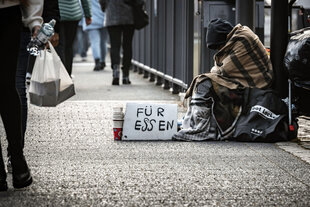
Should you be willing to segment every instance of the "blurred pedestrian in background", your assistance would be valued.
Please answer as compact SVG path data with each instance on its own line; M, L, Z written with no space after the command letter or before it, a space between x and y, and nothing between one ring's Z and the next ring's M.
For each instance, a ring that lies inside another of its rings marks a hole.
M58 0L59 5L60 17L60 26L59 41L59 45L55 48L63 63L69 75L72 77L72 73L73 51L73 43L76 36L77 27L79 22L82 18L83 14L80 5L79 0ZM81 0L82 7L86 18L85 19L87 25L91 24L92 19L91 18L91 8L88 0Z
M19 50L22 25L22 13L23 15L24 24L27 25L32 32L32 35L36 36L42 22L43 0L14 0L6 1L0 1L0 25L1 29L0 34L0 38L2 41L0 53L1 69L1 75L2 79L0 83L0 88L3 98L0 102L0 112L3 123L5 129L8 142L8 147L11 154L11 158L13 178L13 188L22 188L28 186L32 183L32 177L23 153L23 149L22 142L23 138L22 134L21 109L21 104L15 83L17 63ZM1 146L0 147L0 191L6 191L7 187L5 166L3 160ZM23 13L20 12L22 8Z
M130 0L100 0L101 8L106 12L105 25L108 29L110 39L111 51L111 58L113 73L113 78L112 85L119 85L119 81L120 59L120 50L122 45L123 53L122 65L123 79L123 84L131 84L129 77L129 70L131 66L132 54L132 43L134 32L134 25L133 10L132 6L127 2ZM144 0L131 0L138 2L135 4L143 4Z
M16 87L20 97L22 110L21 112L22 116L22 138L23 136L22 144L24 148L24 139L26 130L27 122L28 107L26 87L26 70L29 74L28 77L31 77L32 70L35 62L36 56L30 55L27 50L27 46L31 39L31 34L30 29L24 26L22 30L23 30L21 34L20 41L20 45L16 75ZM44 6L42 15L44 22L48 22L53 19L57 20L56 21L55 29L55 33L50 40L54 47L58 44L59 36L59 21L60 19L58 5L58 0L44 0ZM7 164L8 172L12 172L10 152L8 148L8 160Z
M91 46L93 58L94 58L95 64L94 71L98 71L103 70L106 65L105 60L107 52L107 48L108 34L107 29L104 25L104 21L105 15L103 11L102 11L99 3L98 0L91 0L92 12L92 22L90 25L86 25L85 20L83 23L83 31L87 31Z
M74 42L73 50L73 54L74 58L77 54L81 57L81 61L84 62L87 60L87 52L90 45L88 35L86 31L83 31L83 23L85 20L84 18L80 20L78 24L76 35Z

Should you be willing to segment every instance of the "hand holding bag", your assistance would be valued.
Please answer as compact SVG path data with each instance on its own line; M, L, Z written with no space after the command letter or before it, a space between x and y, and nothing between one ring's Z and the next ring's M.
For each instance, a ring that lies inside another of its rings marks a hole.
M73 82L66 70L58 55L50 42L48 42L50 48L50 52L47 48L41 51L39 56L37 56L33 70L32 76L29 89L30 103L39 106L56 106L66 100L75 95L75 91Z

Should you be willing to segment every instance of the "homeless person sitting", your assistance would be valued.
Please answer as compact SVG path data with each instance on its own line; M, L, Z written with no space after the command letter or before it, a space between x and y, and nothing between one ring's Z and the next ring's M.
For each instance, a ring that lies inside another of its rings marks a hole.
M210 72L199 75L195 77L186 93L185 98L189 98L190 103L182 124L181 130L174 134L173 139L178 140L191 141L220 140L257 141L272 142L282 140L287 140L288 125L286 124L287 116L287 109L286 105L271 88L273 77L272 65L264 46L256 34L251 31L248 27L238 24L234 27L227 21L220 19L214 19L209 23L207 33L207 48L218 51L214 56L215 65Z

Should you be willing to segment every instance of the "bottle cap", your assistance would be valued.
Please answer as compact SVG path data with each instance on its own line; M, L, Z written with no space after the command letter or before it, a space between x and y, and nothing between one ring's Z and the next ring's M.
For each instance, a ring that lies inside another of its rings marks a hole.
M52 19L49 23L50 25L54 27L56 23L56 20Z

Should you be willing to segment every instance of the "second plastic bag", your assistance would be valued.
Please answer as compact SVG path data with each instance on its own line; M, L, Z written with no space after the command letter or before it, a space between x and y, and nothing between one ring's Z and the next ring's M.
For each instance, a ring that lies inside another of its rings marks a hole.
M50 49L44 49L36 59L33 71L29 89L30 103L39 106L50 106L48 107L56 106L66 100L75 95L75 91L73 82L66 70L58 55L50 42L48 42Z

